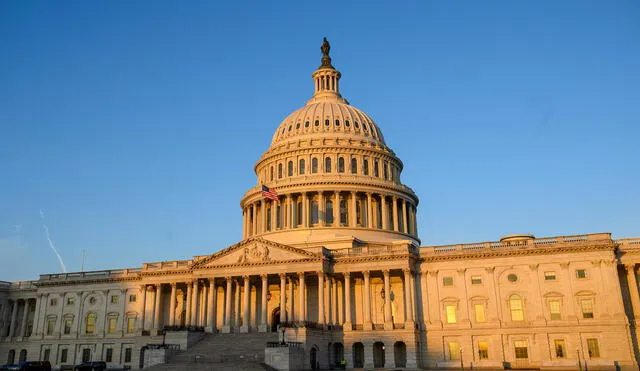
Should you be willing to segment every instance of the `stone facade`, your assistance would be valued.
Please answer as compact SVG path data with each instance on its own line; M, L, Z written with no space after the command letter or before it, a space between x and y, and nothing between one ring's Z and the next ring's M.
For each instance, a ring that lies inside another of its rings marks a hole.
M503 367L578 368L578 362L589 367L615 367L637 369L640 298L635 267L640 261L640 239L613 240L608 233L541 238L525 235L506 236L499 241L445 246L420 246L416 221L417 195L401 181L402 163L385 143L379 127L368 115L350 105L339 93L340 73L331 64L326 44L321 67L313 74L315 93L305 106L288 116L276 130L270 147L255 165L258 183L242 197L243 240L214 254L183 261L144 263L141 268L42 275L37 281L0 283L0 363L48 358L56 366L88 360L105 360L111 365L127 365L137 368L152 356L144 352L162 341L161 330L168 327L167 342L186 348L205 333L266 332L284 329L286 340L301 344L307 368L316 363L325 368L346 361L348 368Z

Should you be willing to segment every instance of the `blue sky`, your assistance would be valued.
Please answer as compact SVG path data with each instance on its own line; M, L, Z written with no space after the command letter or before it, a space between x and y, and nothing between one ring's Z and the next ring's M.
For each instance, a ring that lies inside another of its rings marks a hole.
M0 280L35 280L39 274L61 270L47 242L39 211L43 211L53 240L70 271L80 270L82 251L86 251L85 270L136 267L147 261L176 260L215 252L241 239L240 196L257 182L252 167L268 146L278 123L312 95L311 73L319 65L322 36L330 38L334 65L342 72L341 91L352 104L370 114L381 128L388 144L406 164L401 179L419 195L419 232L423 245L495 240L508 233L532 233L538 236L612 232L616 238L640 236L640 6L637 1L614 1L520 1L314 2L239 2L101 1L82 2L6 1L0 3Z

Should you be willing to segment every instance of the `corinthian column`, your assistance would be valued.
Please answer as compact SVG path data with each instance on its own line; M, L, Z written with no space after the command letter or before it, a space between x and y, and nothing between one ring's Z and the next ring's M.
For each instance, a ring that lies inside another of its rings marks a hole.
M298 320L301 321L305 321L305 313L304 308L305 304L304 300L305 284L305 272L300 272L302 273L298 273L299 279L299 291L298 302L299 300L298 307L299 312L298 315Z
M363 327L365 331L371 331L373 328L371 318L370 292L370 271L363 271L364 281L364 322Z
M157 283L156 288L155 298L154 319L154 326L152 326L156 329L160 329L161 314L162 310L161 305L161 295L162 291L161 289L162 285Z
M384 322L385 320L384 326L385 330L393 330L393 324L391 303L391 299L390 276L390 270L383 270L384 278L384 282L385 298L384 307Z
M389 229L388 222L389 222L388 213L388 206L386 202L386 196L382 194L380 195L381 201L381 209L382 229L386 230Z
M170 302L169 311L169 325L171 326L175 326L175 316L176 288L176 283L174 282L170 284L171 286Z
M225 299L225 313L224 324L221 332L226 333L231 333L231 328L230 324L231 322L231 307L232 277L225 277L226 282Z
M26 337L26 329L28 313L29 303L28 299L24 299L24 305L22 319L21 327L19 336L24 337Z
M17 318L18 305L18 301L14 299L13 304L11 319L8 337L10 339L14 336Z
M342 328L346 331L352 331L351 314L351 291L350 276L350 272L344 272L344 298L345 302L344 306L345 310L345 321Z
M249 331L250 313L249 307L250 285L250 276L243 276L244 284L243 307L243 318L242 325L239 332L243 332L247 333Z
M393 230L397 232L399 231L399 221L398 214L397 201L397 197L393 195L392 199L393 205L392 204L393 220Z
M413 328L414 324L414 308L413 308L411 291L412 289L411 281L412 283L411 277L411 273L410 269L404 269L404 274L405 302L405 306L407 315L406 322L406 328Z
M357 226L357 195L355 191L351 191L351 205L350 209L349 218L350 222L349 223L352 228L358 227Z
M279 274L280 282L280 319L281 323L285 323L289 320L287 319L286 296L286 276L285 274Z
M333 212L333 226L340 226L340 200L339 191L335 191L334 193Z
M209 283L209 291L208 300L207 307L208 305L207 316L208 316L207 321L207 326L211 333L215 333L216 329L217 305L217 292L215 284L215 277L211 277Z
M318 277L318 323L322 325L326 324L325 323L324 299L325 294L324 293L324 274L323 272L319 272L317 273Z
M264 273L261 277L261 318L259 328L259 332L266 332L268 327L267 324L267 304L268 282L268 276Z
M402 202L402 214L403 228L403 232L408 234L409 233L407 227L407 209L406 207L407 201L403 199Z
M631 305L632 303L633 319L637 322L640 318L640 298L637 281L637 278L635 270L635 264L625 264L627 275L627 280L630 293Z

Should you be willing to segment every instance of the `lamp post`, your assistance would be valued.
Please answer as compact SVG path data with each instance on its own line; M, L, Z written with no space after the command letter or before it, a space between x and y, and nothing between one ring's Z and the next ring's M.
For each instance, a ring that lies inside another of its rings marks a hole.
M464 370L463 357L463 346L460 346L459 350L460 356L460 362L461 370Z
M578 348L576 348L577 355L577 359L579 368L580 371L582 371L582 366L580 358L580 349Z

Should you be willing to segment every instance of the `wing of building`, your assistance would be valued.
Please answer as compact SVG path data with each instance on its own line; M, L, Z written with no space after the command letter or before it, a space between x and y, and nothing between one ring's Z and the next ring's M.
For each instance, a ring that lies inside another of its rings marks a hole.
M580 367L637 369L638 353L637 319L640 315L640 299L635 268L640 258L640 238L614 240L609 233L537 238L530 235L510 235L497 241L443 246L420 246L416 218L418 196L400 180L404 164L386 144L380 127L369 115L350 105L340 93L340 72L333 67L326 40L320 67L312 74L314 93L304 106L287 116L275 130L270 146L254 166L258 182L241 199L243 240L214 254L183 261L144 263L140 268L42 275L38 280L26 282L0 282L0 362L16 363L20 360L49 360L55 367L93 360L138 368L146 364L144 353L164 340L184 350L198 346L205 355L223 353L220 348L205 346L246 334L246 339L277 340L281 328L290 342L298 344L304 351L304 367L390 368L519 367L576 369Z

